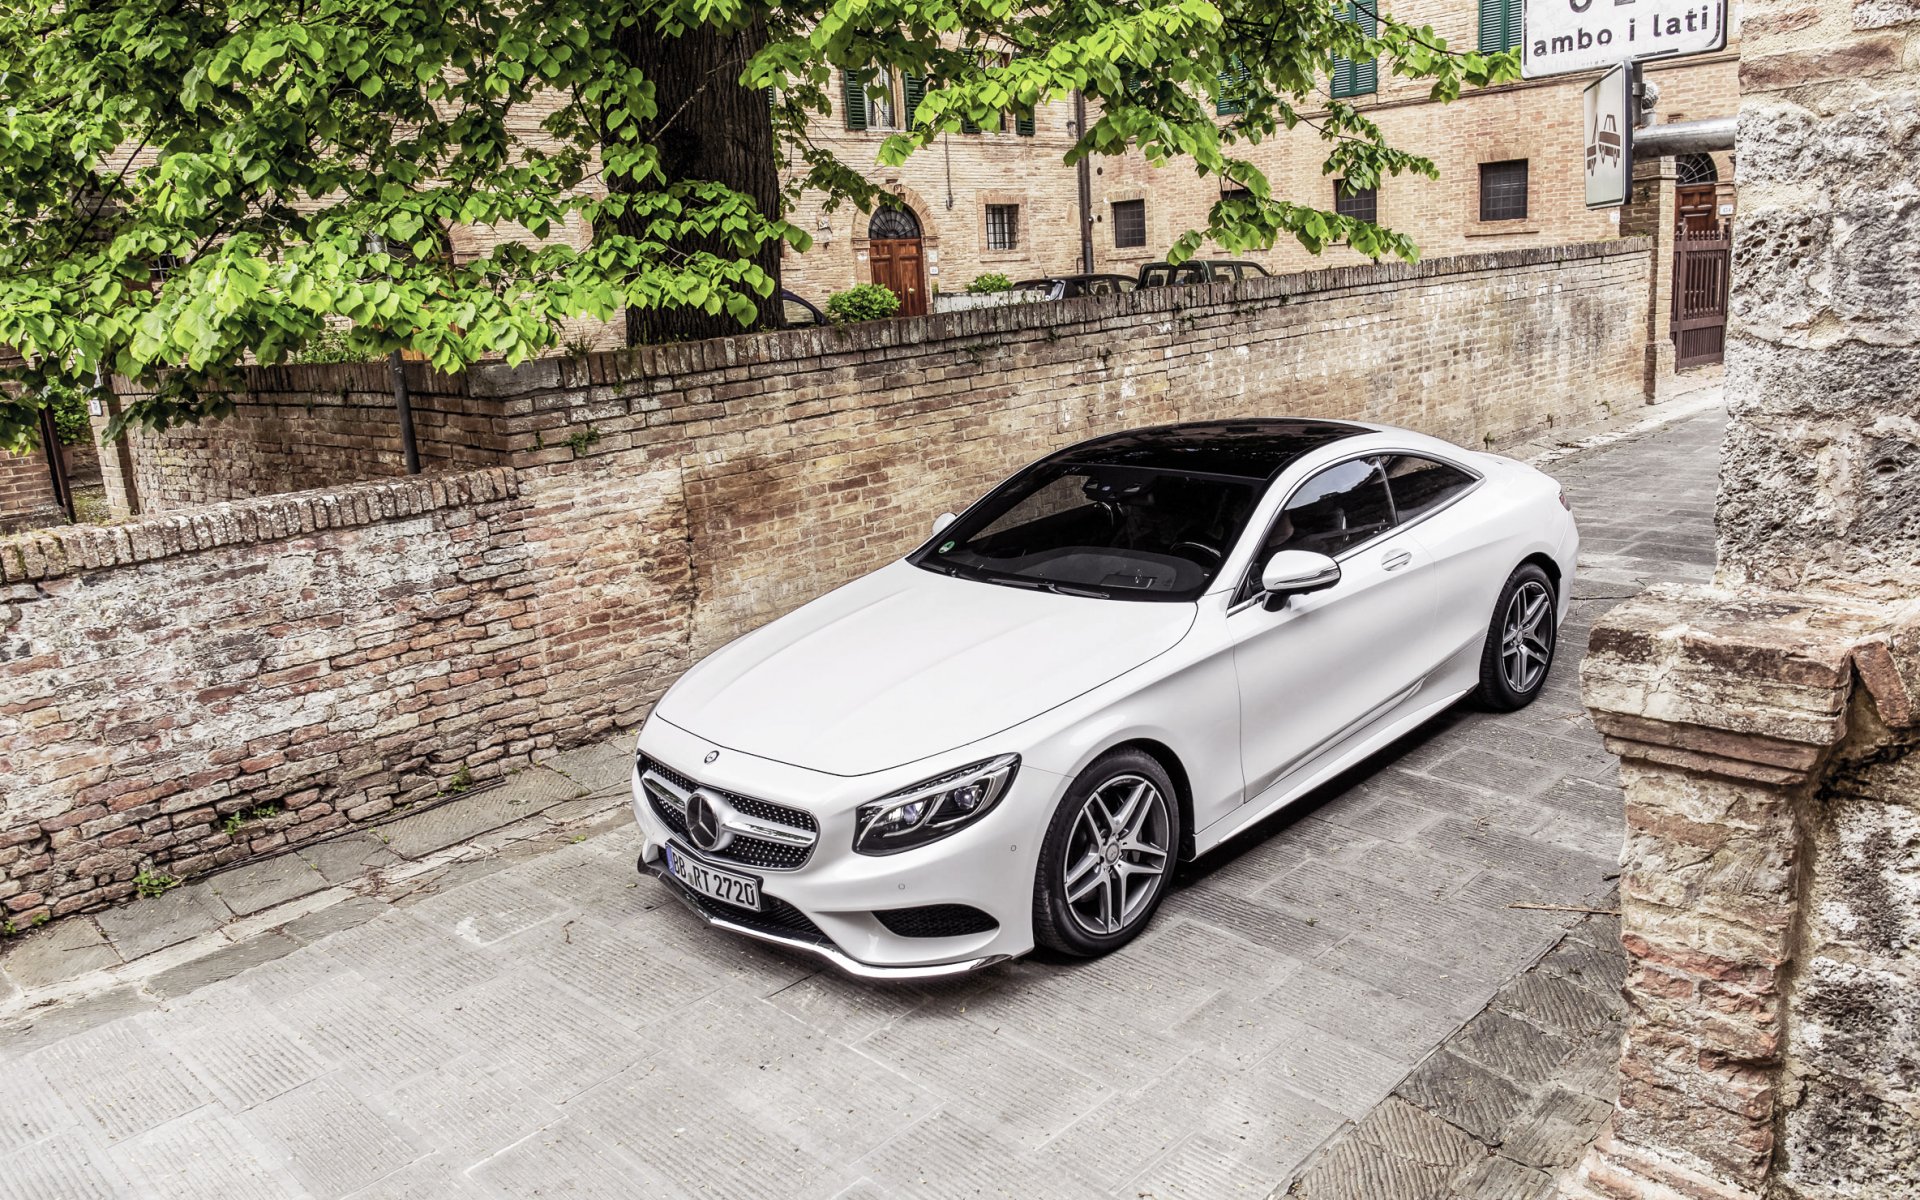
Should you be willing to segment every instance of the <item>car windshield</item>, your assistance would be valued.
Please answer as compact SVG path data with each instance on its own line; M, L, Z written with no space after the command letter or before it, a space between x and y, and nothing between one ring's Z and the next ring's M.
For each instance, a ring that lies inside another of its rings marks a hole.
M1161 601L1194 600L1204 593L1236 541L1258 497L1260 484L1248 479L1143 468L1056 462L1039 464L1002 485L909 558L920 568L979 581L1117 599Z

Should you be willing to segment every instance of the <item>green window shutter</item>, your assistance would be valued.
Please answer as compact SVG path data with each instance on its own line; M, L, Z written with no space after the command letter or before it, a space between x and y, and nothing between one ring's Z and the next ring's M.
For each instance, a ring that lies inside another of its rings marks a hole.
M981 127L969 118L963 118L961 124L961 132L964 134L977 134L981 133Z
M1501 52L1515 47L1520 43L1523 0L1479 0L1478 49L1484 53Z
M1216 102L1216 115L1233 115L1245 112L1247 94L1250 82L1250 73L1243 64L1236 62L1230 66L1229 70L1218 75L1220 94Z
M1034 114L1030 112L1025 115L1016 115L1015 120L1015 131L1018 136L1031 137L1036 136L1036 120Z
M1358 62L1336 54L1331 75L1331 94L1338 99L1377 93L1377 59L1371 58ZM1372 9L1350 0L1344 20L1359 27L1368 37L1377 36L1377 17Z
M864 131L868 128L866 99L864 86L854 74L843 70L843 101L845 128L850 131Z
M901 114L903 122L909 129L918 130L921 126L915 115L918 106L925 96L926 86L925 77L916 74L904 73L902 79L903 102L905 111Z

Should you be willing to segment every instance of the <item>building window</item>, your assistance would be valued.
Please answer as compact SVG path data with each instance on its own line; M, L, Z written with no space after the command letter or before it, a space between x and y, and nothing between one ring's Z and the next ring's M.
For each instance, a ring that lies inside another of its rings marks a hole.
M1340 215L1371 223L1378 223L1377 188L1365 188L1349 189L1344 180L1336 180L1335 185L1335 211Z
M1518 47L1521 41L1521 17L1524 0L1479 0L1478 48L1481 53L1503 52Z
M1111 205L1114 244L1115 248L1130 248L1145 247L1147 240L1144 206L1144 199L1135 199L1115 202Z
M987 248L991 250L1015 250L1018 245L1018 226L1019 206L1007 204L988 204L986 210Z
M1330 82L1330 93L1335 98L1347 98L1364 95L1371 95L1377 92L1377 59L1354 60L1336 54L1333 60ZM1377 18L1371 6L1364 8L1355 0L1350 0L1342 20L1357 27L1368 37L1377 36Z
M1524 219L1528 214L1528 159L1480 164L1480 221L1500 221Z
M875 130L890 130L898 128L899 111L893 78L890 73L873 82L864 82L852 72L843 72L843 111L845 128L852 131Z
M1245 113L1251 87L1250 73L1242 63L1236 59L1231 61L1228 70L1217 76L1216 115L1235 115Z

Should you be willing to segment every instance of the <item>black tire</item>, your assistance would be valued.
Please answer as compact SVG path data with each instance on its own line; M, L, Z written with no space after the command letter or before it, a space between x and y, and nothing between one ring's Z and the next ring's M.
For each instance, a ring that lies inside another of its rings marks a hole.
M1182 832L1180 806L1172 781L1158 761L1139 750L1120 750L1105 755L1088 767L1067 790L1046 831L1035 881L1033 923L1036 944L1070 956L1091 957L1109 953L1135 938L1150 922L1169 887L1178 856ZM1118 850L1118 860L1102 855L1089 869L1099 872L1099 894L1089 899L1084 892L1078 906L1069 899L1069 848L1084 865L1097 818L1089 808L1089 799L1098 796L1103 812L1116 795L1123 803L1132 779L1150 784L1153 793L1140 797L1145 807L1136 843L1161 845L1158 876L1145 876L1144 869L1154 861L1148 852ZM1104 898L1109 912L1120 909L1117 928L1105 929L1097 911ZM1117 906L1106 881L1119 883ZM1119 862L1134 870L1124 874L1118 868ZM1139 891L1129 893L1137 879Z
M1481 707L1498 712L1515 711L1531 703L1543 688L1549 675L1557 645L1557 594L1552 580L1538 564L1526 563L1518 567L1507 580L1494 607L1483 652L1476 698ZM1516 614L1516 598L1521 598L1518 608L1523 613L1531 606L1527 598L1544 599L1545 607L1538 636L1523 635L1521 642L1527 652L1522 664L1527 668L1516 681L1515 662L1509 657L1511 624Z

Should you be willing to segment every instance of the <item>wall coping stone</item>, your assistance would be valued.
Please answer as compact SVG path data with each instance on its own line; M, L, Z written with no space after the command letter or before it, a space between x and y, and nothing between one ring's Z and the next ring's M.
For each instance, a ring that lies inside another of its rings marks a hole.
M0 584L32 584L94 570L134 564L223 547L259 544L302 536L318 530L350 528L516 496L520 486L513 468L498 467L454 473L437 473L362 482L340 486L218 503L109 525L58 526L0 538Z
M1920 601L1910 602L1889 621L1886 607L1845 597L1706 586L1659 585L1611 610L1594 626L1581 672L1583 699L1610 750L1621 757L1775 786L1797 786L1815 777L1827 756L1847 735L1848 708L1856 679L1864 686L1888 728L1907 728L1920 718Z

